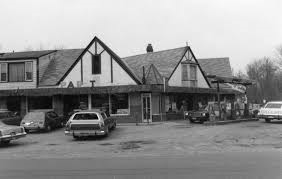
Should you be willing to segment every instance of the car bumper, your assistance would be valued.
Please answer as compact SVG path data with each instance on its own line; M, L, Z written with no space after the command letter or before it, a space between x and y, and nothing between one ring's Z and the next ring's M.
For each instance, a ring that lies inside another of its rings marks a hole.
M0 137L0 141L7 141L14 140L19 138L24 137L26 136L26 132L22 133L20 133L13 135L4 135Z
M189 116L188 119L194 121L209 121L209 118L207 117L195 117Z
M44 127L42 126L36 126L24 125L23 127L27 130L37 130L44 129Z
M278 120L282 119L282 116L280 115L263 115L259 114L258 117L258 118L269 119L280 119Z
M105 135L106 133L106 131L102 130L83 130L75 131L77 130L72 130L70 131L65 131L65 135L70 136L92 136L101 135Z

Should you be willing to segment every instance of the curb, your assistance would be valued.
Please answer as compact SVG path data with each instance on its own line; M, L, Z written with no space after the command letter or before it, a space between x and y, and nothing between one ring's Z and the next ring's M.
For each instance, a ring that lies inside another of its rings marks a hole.
M206 122L203 124L207 126L216 125L222 125L235 123L246 122L258 121L260 119L254 118L250 118L252 119L240 119L234 120L222 121Z
M139 123L136 125L136 123L118 123L117 126L150 126L160 125L164 123L165 122L150 122L152 123L147 124L149 123Z

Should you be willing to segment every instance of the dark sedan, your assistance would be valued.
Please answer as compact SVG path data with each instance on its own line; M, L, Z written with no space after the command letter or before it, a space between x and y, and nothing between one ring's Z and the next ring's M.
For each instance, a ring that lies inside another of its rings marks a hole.
M206 121L209 121L209 116L210 118L209 112L207 108L207 106L204 106L198 110L188 111L187 111L183 114L185 115L185 119L191 120L189 121L192 123L198 122L202 124L203 123Z

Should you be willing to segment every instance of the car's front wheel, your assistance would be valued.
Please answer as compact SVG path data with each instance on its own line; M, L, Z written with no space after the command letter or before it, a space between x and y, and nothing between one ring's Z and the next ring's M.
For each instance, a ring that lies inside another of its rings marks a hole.
M51 127L48 123L45 127L45 131L47 132L51 131Z
M107 127L106 126L105 131L104 137L107 137L109 134L109 127Z
M116 122L115 122L112 127L111 129L114 130L116 127Z

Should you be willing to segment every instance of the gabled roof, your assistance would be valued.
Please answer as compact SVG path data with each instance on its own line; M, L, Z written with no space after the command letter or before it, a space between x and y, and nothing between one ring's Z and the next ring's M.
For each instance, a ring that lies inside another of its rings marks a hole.
M48 54L55 52L57 50L44 50L40 51L30 51L18 52L2 53L4 54L0 55L0 59L3 60L17 60L32 59L36 59Z
M225 58L210 58L198 59L198 61L204 72L209 75L214 75L224 77L232 77L232 72L229 59L228 57L223 57Z
M114 59L132 78L137 84L141 84L141 82L135 74L129 68L126 63L123 62L120 57L116 54L106 45L97 37L95 36L93 39L81 53L77 58L67 70L65 74L58 80L57 85L62 81L63 81L65 77L69 74L73 67L77 64L79 60L88 50L93 44L95 41L99 43Z
M141 80L143 75L142 67L144 66L147 72L151 64L154 64L154 66L162 77L164 77L169 78L177 65L183 57L185 53L188 49L189 48L187 45L186 47L182 47L178 48L155 52L138 55L122 58L122 60L128 64L128 65Z
M206 75L213 75L221 77L226 77L231 78L232 76L233 78L232 73L230 62L228 57L223 57L221 58L210 58L198 59L198 61L199 63ZM225 84L219 84L220 88L229 88L231 87ZM211 85L214 89L216 86L216 84L212 83L211 84L212 78L208 78Z
M163 79L162 77L156 68L153 64L151 64L147 72L146 76L145 80L146 78L146 84L163 84Z
M44 71L41 78L39 80L39 86L48 86L57 85L60 80L66 73L71 67L81 54L82 53L84 49L68 49L64 50L59 50L49 55L44 56L39 59L42 60L49 60L49 63ZM39 66L39 70L43 70L43 66Z

